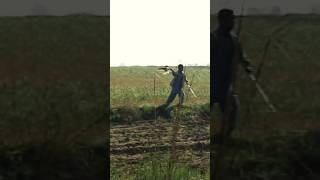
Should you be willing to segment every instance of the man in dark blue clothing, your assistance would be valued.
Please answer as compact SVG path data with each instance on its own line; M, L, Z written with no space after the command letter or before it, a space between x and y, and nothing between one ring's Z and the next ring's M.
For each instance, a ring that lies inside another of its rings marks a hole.
M171 70L173 77L174 77L171 82L170 85L172 89L171 88L171 92L167 100L166 105L167 106L168 106L172 103L176 96L177 95L179 95L179 105L182 105L184 101L184 95L183 88L185 83L189 83L188 82L186 79L186 77L183 71L183 66L184 65L180 64L178 66L178 71L176 72L172 69L171 68L168 70Z

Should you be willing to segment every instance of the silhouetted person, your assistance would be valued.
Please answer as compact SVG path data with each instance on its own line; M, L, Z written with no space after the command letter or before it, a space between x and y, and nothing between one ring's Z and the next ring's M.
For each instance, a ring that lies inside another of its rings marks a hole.
M228 105L232 106L232 110L230 114L228 114L228 122L223 122L228 124L227 130L227 134L230 134L233 128L234 128L238 101L234 91L235 85L235 81L237 74L238 64L242 64L246 71L249 72L251 71L250 64L244 54L240 43L238 37L231 31L234 27L234 19L235 17L232 10L226 9L221 9L218 14L218 28L214 32L210 34L210 50L211 54L210 59L210 95L210 103L211 111L213 111L214 104L219 104L221 110L224 115ZM227 102L231 102L229 105Z
M232 31L234 27L234 15L232 10L228 9L221 9L218 14L218 27L214 32L210 34L210 54L211 52L210 61L210 108L212 112L215 104L219 105L223 115L222 120L218 123L214 122L214 128L213 132L214 134L212 143L220 145L215 157L211 155L210 160L212 169L210 170L211 178L216 179L223 179L225 172L223 154L226 150L224 144L225 144L225 140L231 133L235 126L239 106L239 102L235 90L238 65L241 64L247 72L251 72L249 62L246 58L238 38ZM211 146L210 150L212 155L213 146Z

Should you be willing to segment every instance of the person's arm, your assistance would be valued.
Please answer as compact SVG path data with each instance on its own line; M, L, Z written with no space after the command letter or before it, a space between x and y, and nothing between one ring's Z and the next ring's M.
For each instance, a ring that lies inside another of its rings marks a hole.
M176 76L176 72L171 68L168 68L172 73L173 76Z

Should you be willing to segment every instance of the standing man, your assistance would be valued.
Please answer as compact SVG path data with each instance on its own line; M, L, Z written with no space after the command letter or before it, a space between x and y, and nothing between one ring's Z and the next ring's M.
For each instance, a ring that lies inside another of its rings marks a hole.
M235 126L237 116L239 107L239 102L236 93L236 81L238 66L240 63L249 74L252 70L249 66L249 62L246 58L238 38L232 31L234 27L234 19L235 17L232 10L228 9L223 9L218 12L218 27L210 36L210 65L210 108L212 113L215 104L219 104L222 114L222 120L218 123L214 122L212 128L213 132L211 132L211 143L220 145L216 151L217 153L213 159L213 144L210 145L210 170L211 178L216 179L223 179L225 172L223 155L226 150L225 144L225 140L231 133Z
M185 75L183 71L183 67L184 68L182 64L179 64L178 66L178 70L176 73L173 69L169 68L169 69L174 77L171 82L170 85L172 89L171 88L171 92L166 102L165 106L169 106L173 101L175 99L176 95L179 95L179 103L180 107L183 103L184 101L184 95L183 88L185 83L189 83L188 82Z
M223 134L228 136L232 131L235 125L236 116L238 109L238 101L235 90L235 85L237 74L238 65L241 64L245 68L246 72L250 73L251 71L250 64L245 55L243 51L240 43L238 38L232 31L234 27L234 19L235 17L232 10L228 9L221 9L218 14L218 27L210 36L210 50L211 54L210 61L210 95L211 93L210 102L210 107L212 112L215 104L219 104L220 109L223 114L222 122L220 122L221 126L218 133L217 138L219 144L220 137L219 136ZM218 132L214 132L215 134Z

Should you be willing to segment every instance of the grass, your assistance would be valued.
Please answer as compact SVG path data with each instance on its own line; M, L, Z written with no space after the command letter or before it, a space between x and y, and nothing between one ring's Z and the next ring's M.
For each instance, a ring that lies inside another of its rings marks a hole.
M149 180L162 180L169 179L168 169L169 159L169 155L161 155L161 157L155 153L152 157L149 157L148 161L141 162L134 166L134 170L128 171L127 172L122 169L111 169L112 174L111 175L111 179L117 180L124 179L134 180L138 179ZM189 167L183 164L178 164L172 169L171 179L192 180L200 180L209 179L208 170L206 173L202 172L195 168ZM159 163L159 158L165 159Z
M150 120L154 118L154 114L155 110L153 106L144 106L133 108L124 106L122 107L112 108L111 110L110 117L110 121L116 123L127 123L129 118L131 121L146 120ZM208 118L210 112L209 108L209 104L197 104L199 105L188 106L184 107L184 108L181 113L181 117L185 120L189 120L193 118ZM174 108L176 108L176 106L172 106L163 111L157 111L157 117L160 118L173 119L174 117Z
M110 91L111 97L110 102L112 107L126 106L130 106L132 107L146 105L152 106L156 103L158 105L164 103L170 92L170 81L172 78L172 74L164 75L157 71L157 67L112 67L111 70L110 87ZM185 92L188 96L186 103L191 104L197 103L198 104L209 103L209 86L210 88L209 67L186 67L186 72L187 78L191 82L192 80L192 86L198 97L198 98L193 97L186 87ZM153 89L154 87L154 73L157 73L156 78L156 89L155 94Z
M109 50L108 18L95 16L66 16L64 17L1 17L0 28L1 35L0 54L1 59L0 66L0 97L1 101L0 146L0 179L105 179L106 173L106 123L107 86L107 69Z
M320 16L316 15L290 15L281 17L267 16L259 16L243 17L241 40L254 67L258 67L260 63L266 42L272 36L272 41L259 81L279 112L271 114L259 94L252 97L256 90L243 71L240 71L238 92L241 101L240 118L237 128L230 140L223 158L223 167L227 173L226 180L237 179L318 179L318 170L316 165L319 161L316 151L319 147L317 138L320 126L318 119L319 100L316 98L318 93L320 79L318 71L320 65L317 59L320 55L317 47L320 40L318 35L320 28L319 20ZM120 67L111 69L111 95L112 118L113 122L121 122L125 125L127 115L130 114L137 119L146 120L151 117L153 104L159 105L164 102L169 92L170 76L157 77L156 95L153 94L153 77L156 67ZM195 72L191 66L186 74L189 79L193 77L192 73L200 76L194 83L195 92L199 94L200 98L190 97L187 103L192 112L199 112L202 108L193 111L193 107L209 103L209 72L207 68L202 68L201 73ZM212 28L216 26L215 18L212 18ZM276 33L272 34L275 29L279 29ZM251 108L250 114L245 113ZM215 121L220 116L214 116ZM316 132L311 136L309 132Z
M108 18L92 16L68 16L66 17L23 17L19 18L3 17L0 24L0 55L1 59L0 76L1 121L0 126L0 179L105 179L105 147L106 131L105 121L106 109L108 80L109 38ZM260 81L279 112L271 115L258 95L251 103L251 95L254 90L252 83L248 82L245 74L241 71L239 92L242 104L241 111L245 113L249 101L253 111L248 119L242 114L240 124L234 135L238 137L230 145L226 157L226 167L230 173L230 178L253 179L293 179L298 176L305 179L318 176L318 135L289 135L300 132L319 131L318 116L319 102L317 98L319 86L318 35L320 27L319 16L302 16L293 15L282 17L250 17L244 18L241 38L245 48L254 66L258 66L268 35L279 25L287 25L284 29L272 37L276 40L272 45ZM156 67L138 67L122 68L111 68L111 102L114 122L121 122L124 118L126 107L138 119L148 119L154 105L163 103L168 95L170 76L157 76L156 97L153 93L153 77ZM189 115L203 109L209 100L209 68L190 67L186 72L190 81L194 75L193 87L199 98L192 97L190 93L187 105L191 110L185 113ZM136 172L128 173L149 177L157 173L162 178L164 169L151 165L149 160ZM177 163L177 176L201 178L198 168L191 169ZM140 135L152 126L145 126ZM289 56L285 54L277 44L284 48ZM194 117L202 117L197 112Z
M261 137L241 138L235 138L230 141L224 157L224 166L226 173L224 179L228 180L236 178L241 180L252 179L317 179L320 177L318 168L319 158L317 151L319 150L319 132L309 132L305 133L287 133L283 134L279 133L275 133L271 136L262 138Z
M1 126L0 138L1 142L0 151L0 155L3 159L0 164L1 171L7 162L9 166L11 174L5 173L0 176L6 179L18 179L22 177L36 179L43 177L47 179L56 178L89 178L95 177L98 179L105 176L105 153L106 149L105 142L105 113L104 108L106 99L100 98L105 96L104 87L97 83L88 82L84 81L72 82L50 85L48 84L37 87L26 82L21 81L13 84L1 83L0 87L2 103L0 105L2 109L1 114ZM69 161L64 163L63 168L58 166L65 161Z
M262 17L257 16L243 18L243 22L241 38L246 51L254 66L258 67L264 50L264 46L272 31L280 26L285 28L271 36L277 41L273 41L267 55L266 63L262 70L260 81L273 102L281 112L289 112L303 114L313 114L319 108L314 98L317 93L319 77L317 71L319 64L316 59L320 54L316 47L319 40L317 35L320 28L318 21L320 17L309 15L301 16L296 15L277 17L270 16ZM241 84L239 90L244 105L247 101L253 93L254 89L253 84L248 82L248 78L241 72L240 80ZM265 110L264 105L258 95L252 105L260 108L256 108L256 111ZM287 57L279 48L278 44L283 47L290 58ZM214 18L212 18L212 23L215 24Z
M320 54L316 47L319 41L318 33L320 29L319 22L320 16L314 15L289 15L284 17L259 16L245 17L243 21L241 39L246 51L254 66L258 67L264 50L264 46L270 36L273 38L267 55L266 62L259 80L268 95L279 111L276 113L270 113L259 95L253 96L255 89L243 72L240 73L240 79L239 93L242 106L240 110L241 114L240 121L237 129L234 133L224 153L222 167L227 174L224 179L319 179L319 174L314 162L320 162L313 150L318 149L317 141L320 125L317 121L319 105L318 101L315 97L319 88L318 83L320 79L317 72L319 68L319 64L317 58ZM285 27L271 36L271 33L280 26ZM313 162L308 161L308 156L313 156ZM248 108L251 108L251 114L246 115ZM214 17L211 23L216 24Z

